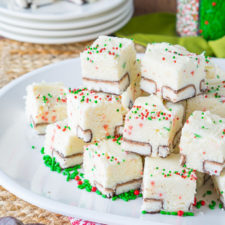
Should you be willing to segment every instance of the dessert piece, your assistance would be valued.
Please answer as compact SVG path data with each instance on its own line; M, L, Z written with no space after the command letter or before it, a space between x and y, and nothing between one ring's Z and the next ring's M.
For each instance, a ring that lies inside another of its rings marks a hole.
M70 90L70 93L68 95L68 123L72 130L76 133L78 137L82 139L86 142L91 142L92 140L104 138L109 135L115 135L121 126L123 126L123 120L122 107L120 97L103 93L97 93L93 91L90 91L85 88L83 89L78 89Z
M112 37L106 36L100 36L94 43L83 52L81 54L81 60L82 74L83 84L90 90L100 91L102 92L119 95L123 93L136 78L136 54L133 41L123 38Z
M194 171L191 169L184 168L179 165L179 160L180 156L177 154L172 154L165 159L156 157L145 157L145 163L143 179L143 185L142 189L143 195L143 199L142 210L148 213L157 213L163 210L172 212L181 210L184 211L190 211L194 202L196 191L196 183L197 177Z
M67 100L66 93L67 91L65 87L62 83L47 83L44 82L40 83L34 83L28 86L26 90L27 91L26 102L26 115L32 126L39 134L45 134L45 129L47 125L64 119L67 117L67 103L66 105Z
M182 132L180 143L181 164L194 169L200 172L208 173L210 175L216 175L218 176L221 172L225 165L224 161L225 159L225 119L209 112L209 111L204 112L200 111L194 111L188 119L183 127Z
M225 170L223 170L220 175L221 176L212 176L213 183L217 193L219 197L221 202L222 202L223 206L224 209L225 207Z
M206 61L206 85L207 89L205 93L203 94L187 100L186 120L191 114L191 113L197 110L200 111L209 111L222 117L225 117L225 72L219 67L217 65L207 58Z
M53 124L47 126L45 140L45 153L46 153L52 157L55 157L56 161L59 163L61 168L66 168L74 166L82 163L83 161L83 148L85 144L82 140L77 137L71 130L71 129L68 125L68 124L66 120L64 121L60 121Z
M225 72L209 58L208 57L205 59L206 63L206 68L205 66L206 74L206 85L209 90L213 87L215 88L218 86L216 85L221 85L223 83L224 86L225 76Z
M135 154L129 153L131 154L126 153L121 147L122 138L121 137L108 137L108 139L103 141L88 145L84 149L84 154L83 165L85 174L85 178L89 180L92 185L97 187L102 193L108 197L112 197L115 193L117 195L131 190L140 188L142 180L142 158Z
M195 96L205 91L205 59L204 55L198 55L189 52L184 48L178 45L171 45L167 43L158 43L156 44L149 44L142 60L142 64L141 71L142 75L141 84L141 88L145 91L151 94L156 94L162 96L163 99L166 99L172 102L176 102L190 98Z
M124 138L123 147L126 151L133 152L142 155L149 155L156 156L165 157L172 152L176 145L179 140L183 120L184 112L184 106L181 104L175 104L168 102L164 103L160 97L156 96L149 96L147 97L141 97L137 98L135 102L133 107L126 116L123 137Z
M187 120L192 113L195 111L209 111L214 114L216 114L222 117L225 117L225 91L224 84L221 83L220 85L218 84L217 86L213 85L212 85L210 89L206 91L207 92L203 94L187 100L186 117Z

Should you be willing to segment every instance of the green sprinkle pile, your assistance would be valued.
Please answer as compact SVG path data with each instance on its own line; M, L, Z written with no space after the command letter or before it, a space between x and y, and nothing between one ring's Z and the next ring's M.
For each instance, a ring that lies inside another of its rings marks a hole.
M170 212L161 210L160 213L160 214L167 215L178 215L178 212ZM192 212L185 212L184 211L183 216L194 216L194 213Z
M142 197L142 196L141 192L139 195L135 195L134 192L136 190L132 190L128 191L128 192L117 195L116 195L111 199L114 201L118 199L121 199L127 202L128 201L137 199L138 197Z
M52 158L52 157L48 155L44 155L43 157L44 163L47 167L49 167L51 171L55 171L59 173L61 173L62 170L58 163L55 161L55 157Z
M85 179L84 178L84 174L79 171L80 168L81 170L81 165L77 165L73 167L69 168L63 170L60 166L58 162L55 161L55 157L52 158L52 157L48 155L44 155L43 157L44 164L48 167L49 167L52 172L55 172L60 173L64 176L66 177L66 181L68 182L75 179L76 176L79 176L81 181L82 181L82 184L76 186L80 189L83 189L87 191L88 192L92 192L92 190L93 186L90 184L89 180ZM134 200L139 197L143 197L141 193L137 195L134 194L134 190L130 190L129 192L123 193L119 195L115 195L112 199L112 201L119 199L126 201L126 202L130 200ZM95 193L104 198L107 198L107 196L103 194L98 190L96 190ZM42 147L40 151L42 155L43 154L44 154L44 147Z
M77 175L79 175L79 173L78 169L82 168L81 167L80 165L76 165L76 166L69 168L63 170L62 175L66 176L66 180L67 182L71 180L74 180Z

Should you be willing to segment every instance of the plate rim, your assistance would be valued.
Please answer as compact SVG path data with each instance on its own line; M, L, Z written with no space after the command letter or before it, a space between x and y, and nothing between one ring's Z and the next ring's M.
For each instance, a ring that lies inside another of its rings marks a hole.
M80 19L89 16L93 16L101 13L106 12L117 7L125 1L127 0L119 0L118 1L116 4L106 6L95 11L96 12L87 13L83 13L79 15L74 15L73 13L69 13L66 15L58 15L50 14L52 15L47 14L43 14L41 15L37 14L25 13L11 10L7 8L0 7L0 13L3 13L10 16L15 17L26 19L41 20L48 20L57 21L61 20ZM98 4L98 2L94 2L96 3L90 3L93 4ZM128 0L129 1L134 1L132 0ZM111 2L113 2L112 0ZM81 5L80 7L82 7ZM97 8L96 6L95 8Z

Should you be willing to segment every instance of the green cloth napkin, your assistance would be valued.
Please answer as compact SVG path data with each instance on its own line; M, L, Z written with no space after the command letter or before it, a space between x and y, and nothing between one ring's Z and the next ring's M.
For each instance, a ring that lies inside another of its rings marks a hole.
M222 58L225 58L225 37L217 40L207 42L206 40L201 37L181 37L177 36L176 31L176 15L168 13L155 13L146 15L133 17L127 25L120 30L114 34L119 37L131 38L137 43L145 46L149 43L158 42L167 42L173 44L178 44L183 46L192 52L199 54L205 51L205 54L209 56L214 56Z

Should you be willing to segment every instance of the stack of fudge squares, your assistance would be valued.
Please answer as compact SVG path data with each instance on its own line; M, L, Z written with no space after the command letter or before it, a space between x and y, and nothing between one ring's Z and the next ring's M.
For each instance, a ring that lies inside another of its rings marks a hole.
M39 134L46 134L45 141L45 152L56 159L63 169L83 163L85 178L89 180L92 185L109 198L131 190L141 189L143 196L142 212L155 213L162 211L177 212L188 212L192 210L197 191L203 184L206 178L212 177L215 188L219 194L221 200L225 205L225 104L225 73L202 54L198 55L190 52L181 46L164 43L149 44L142 59L137 60L133 41L123 38L100 36L91 46L86 48L81 54L81 62L83 86L77 89L67 89L63 84L55 83L50 84L42 83L29 85L27 89L26 106L26 113L32 127L36 129Z

